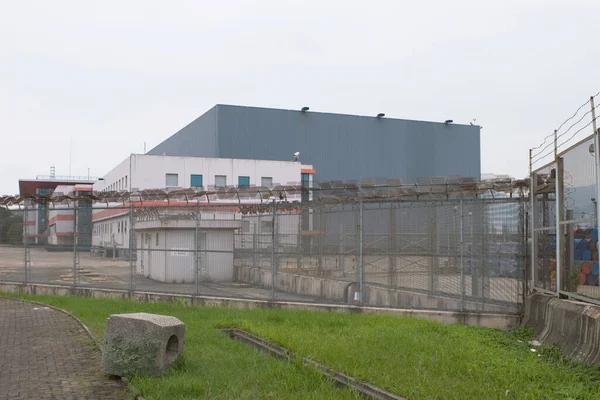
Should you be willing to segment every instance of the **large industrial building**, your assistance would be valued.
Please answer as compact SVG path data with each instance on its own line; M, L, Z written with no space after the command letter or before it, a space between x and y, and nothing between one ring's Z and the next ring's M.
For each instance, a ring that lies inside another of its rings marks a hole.
M156 208L151 217L133 220L126 200L97 204L91 210L91 201L80 201L75 216L72 209L57 207L50 210L42 203L27 216L35 223L26 223L26 233L42 237L44 244L72 247L77 236L77 247L108 250L105 255L136 258L136 272L149 278L165 282L181 283L193 281L196 262L190 249L199 248L212 252L200 261L203 281L229 281L233 279L234 231L269 236L274 228L285 241L286 229L300 229L301 235L313 229L315 216L308 212L292 212L278 219L285 222L278 227L242 219L234 203L265 202L262 194L231 197L198 196L199 192L214 193L233 187L242 189L256 187L269 189L292 184L304 189L313 187L313 181L354 181L375 178L389 178L406 183L416 182L421 178L441 176L458 176L480 179L480 130L478 126L393 119L382 116L372 117L250 107L217 105L146 154L132 154L100 178L81 182L39 182L22 181L22 193L26 182L38 193L54 197L78 193L91 194L91 182L94 192L112 192L117 200L120 192L156 190L169 194L190 188L195 194L192 202L177 204L177 198L143 205ZM310 201L310 191L301 190L285 201ZM189 214L198 211L192 203L205 203L196 221L187 219ZM302 237L302 248L310 249L310 237ZM232 204L231 208L210 208L217 204ZM130 238L136 253L130 255ZM295 242L301 236L289 235ZM238 243L242 249L249 244Z
M315 181L344 181L374 178L401 178L404 183L413 183L419 178L443 176L460 176L480 179L480 126L472 125L416 121L388 118L384 116L375 117L314 112L225 105L217 105L151 150L146 154L157 155L268 160L289 160L294 152L299 152L302 162L316 165Z

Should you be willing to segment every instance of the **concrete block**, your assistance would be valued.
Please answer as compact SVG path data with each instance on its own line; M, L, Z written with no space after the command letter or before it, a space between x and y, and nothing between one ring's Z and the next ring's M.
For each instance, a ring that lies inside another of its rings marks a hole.
M600 364L600 306L581 302L561 299L538 293L534 293L527 298L523 325L533 328L535 338L544 345L557 345L568 356L576 360L590 364Z
M113 314L107 320L102 355L102 364L104 369L109 375L126 376L137 373L157 376L162 374L183 352L184 340L184 331L185 325L175 317L144 313L134 313L130 314Z

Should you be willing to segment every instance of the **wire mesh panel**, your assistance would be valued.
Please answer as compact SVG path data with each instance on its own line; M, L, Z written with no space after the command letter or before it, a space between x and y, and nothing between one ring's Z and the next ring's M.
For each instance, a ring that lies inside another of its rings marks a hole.
M26 211L21 208L12 210L0 207L0 280L11 282L24 282L26 278L25 270L24 266L26 261L27 250L24 239L25 232L24 227L32 225L26 221L27 216Z
M26 246L25 257L25 266L28 282L36 283L66 285L74 285L76 277L76 268L82 248L77 248L76 233L77 204L73 202L57 205L43 201L36 203L30 203L25 206L24 241Z
M78 214L79 225L76 234L79 251L77 255L76 285L83 287L92 287L131 290L132 288L130 241L132 225L130 207L122 204L111 207L90 207L90 219L84 213ZM90 221L90 230L83 223L84 219ZM84 204L82 211L86 210L88 206Z
M532 214L534 230L534 242L536 259L533 268L534 281L533 283L534 287L546 290L555 291L556 289L556 174L555 164L553 164L535 172L536 180L535 185L532 191L532 196L534 196L534 209Z
M188 191L141 191L135 194L111 193L90 197L59 198L40 207L38 202L24 202L14 209L4 209L0 251L6 256L0 259L0 271L3 280L131 291L242 298L412 308L499 312L514 312L520 309L523 278L522 229L522 198L492 198L488 189L466 196L449 193L464 184L444 185L444 194L430 183L406 189L403 200L396 199L398 192L388 188L372 195L360 195L358 186L334 185L330 197L322 196L319 201L289 202L282 198L259 198L260 203L241 203L241 199L228 199L229 191L199 197ZM475 183L466 183L467 190Z
M598 260L596 216L597 189L595 178L595 167L593 147L593 138L589 137L567 150L561 155L564 167L563 179L564 183L564 204L562 208L564 227L562 231L564 238L562 278L562 290L592 298L600 299L600 291L598 273Z

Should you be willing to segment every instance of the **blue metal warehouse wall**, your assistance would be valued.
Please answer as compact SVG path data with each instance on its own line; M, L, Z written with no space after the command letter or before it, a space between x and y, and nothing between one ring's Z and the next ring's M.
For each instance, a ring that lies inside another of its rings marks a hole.
M151 150L146 154L155 155L186 156L204 157L217 158L217 107L213 107L205 113Z
M353 180L378 177L403 178L403 182L411 182L420 177L459 175L480 178L480 129L476 126L439 123L347 115L222 105L217 105L195 121L153 149L148 154L277 160L290 160L294 151L300 151L301 162L314 165L316 170L315 180L321 181L342 180Z

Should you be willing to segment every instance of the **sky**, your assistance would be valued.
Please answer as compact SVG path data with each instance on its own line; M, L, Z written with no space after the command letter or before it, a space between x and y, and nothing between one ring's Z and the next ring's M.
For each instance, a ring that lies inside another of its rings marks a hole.
M521 179L528 174L528 149L536 146L600 88L600 50L598 20L600 1L577 1L376 1L326 0L182 1L20 1L0 0L0 189L0 194L18 193L18 179L49 174L51 164L62 175L102 176L130 154L150 149L218 103L296 109L308 104L313 111L368 115L384 112L387 117L433 121L475 122L481 126L482 173L507 174Z

